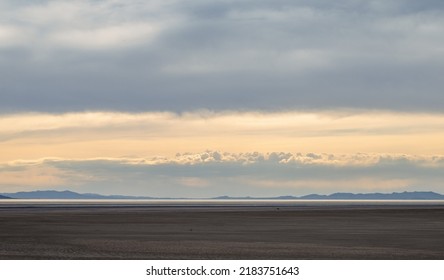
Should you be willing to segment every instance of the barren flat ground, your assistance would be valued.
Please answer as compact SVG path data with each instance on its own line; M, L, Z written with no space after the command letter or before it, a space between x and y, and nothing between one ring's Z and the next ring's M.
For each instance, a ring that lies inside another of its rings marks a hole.
M420 206L376 207L317 207L309 208L280 207L198 207L185 207L21 207L0 209L0 259L444 259L444 206Z

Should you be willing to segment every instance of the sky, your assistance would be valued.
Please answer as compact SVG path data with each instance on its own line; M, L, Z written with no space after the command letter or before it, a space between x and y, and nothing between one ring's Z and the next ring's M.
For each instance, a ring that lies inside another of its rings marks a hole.
M429 0L339 0L335 1L307 0L218 0L214 1L194 0L80 0L76 1L22 0L0 1L0 192L43 190L69 190L85 193L136 195L160 197L271 196L342 192L444 191L444 35L444 2Z

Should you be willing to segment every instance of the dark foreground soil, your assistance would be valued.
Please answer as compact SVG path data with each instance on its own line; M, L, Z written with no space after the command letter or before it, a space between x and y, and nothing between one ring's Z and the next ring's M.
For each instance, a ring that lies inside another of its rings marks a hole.
M339 209L331 208L307 209L247 208L215 209L169 208L163 209L141 208L41 208L32 208L0 209L0 259L444 259L444 207L388 208L365 208Z

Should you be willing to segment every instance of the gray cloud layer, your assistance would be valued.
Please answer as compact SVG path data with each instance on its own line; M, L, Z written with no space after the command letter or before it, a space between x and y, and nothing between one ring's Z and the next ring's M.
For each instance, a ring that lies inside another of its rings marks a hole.
M444 4L440 1L387 0L361 1L342 0L334 1L290 1L284 0L262 1L173 1L127 1L119 0L43 1L3 1L0 5L0 112L25 111L125 110L130 111L157 110L185 111L203 108L219 110L234 109L308 109L345 107L427 111L442 111L444 100L442 92L444 71Z

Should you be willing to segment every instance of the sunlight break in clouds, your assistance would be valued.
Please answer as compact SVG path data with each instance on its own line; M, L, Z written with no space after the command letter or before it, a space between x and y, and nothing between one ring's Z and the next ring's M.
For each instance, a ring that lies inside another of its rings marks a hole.
M440 114L429 114L362 111L274 112L221 112L201 111L178 114L170 112L129 113L115 112L95 112L56 114L37 113L4 115L0 119L0 139L2 146L0 173L0 186L11 190L39 188L72 189L78 191L160 196L213 196L229 194L234 195L259 195L306 194L314 191L324 193L339 191L396 191L410 189L415 190L420 189L442 191L444 153L442 149L444 116Z
M204 149L241 153L250 151L269 152L277 151L331 153L377 153L427 155L438 155L444 153L442 145L444 141L444 116L440 114L431 114L380 112L349 112L345 111L329 112L280 112L272 113L250 112L220 112L203 111L178 114L166 112L150 113L125 113L103 112L53 114L23 114L3 115L0 119L0 139L3 149L0 158L2 162L20 159L30 159L50 157L77 158L136 156L171 156L179 152L200 152Z
M70 30L55 34L50 38L56 43L71 48L98 49L96 50L114 48L132 45L136 45L150 40L152 36L154 36L157 30L156 25L145 23L137 23L135 24L129 24L105 27L92 30Z

